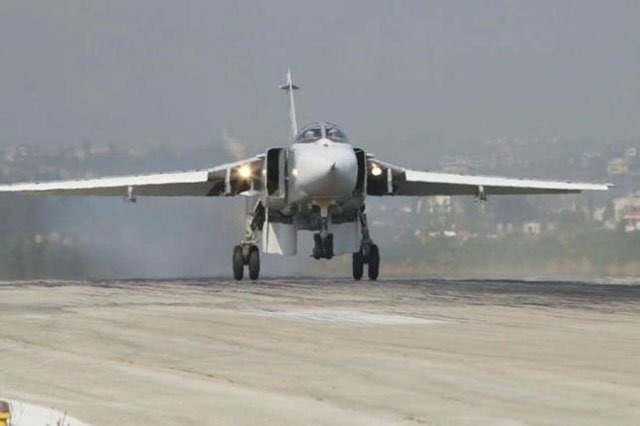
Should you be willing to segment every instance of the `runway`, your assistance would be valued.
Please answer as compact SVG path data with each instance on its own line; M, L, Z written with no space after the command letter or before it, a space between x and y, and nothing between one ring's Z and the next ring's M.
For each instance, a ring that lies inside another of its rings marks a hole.
M0 282L0 395L53 408L95 425L220 424L259 425L359 425L396 424L414 425L629 424L640 423L640 283L481 280L382 280L378 282L307 278L270 279L253 283L212 278L204 279L64 282L60 281Z

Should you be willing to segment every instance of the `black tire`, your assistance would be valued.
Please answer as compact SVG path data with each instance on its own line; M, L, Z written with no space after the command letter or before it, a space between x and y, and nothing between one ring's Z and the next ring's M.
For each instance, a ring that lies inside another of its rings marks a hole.
M352 272L354 280L359 280L362 278L364 269L364 260L361 251L353 253L352 262Z
M326 236L325 245L325 257L328 259L332 259L334 255L333 246L333 234L329 234Z
M242 246L236 245L234 248L232 260L233 268L233 274L235 280L243 280L244 264L244 259L242 251Z
M256 246L252 246L250 250L249 257L248 265L249 273L250 280L254 280L258 279L260 270L260 262L259 251Z
M320 234L317 233L313 235L314 241L314 245L312 257L317 260L321 258L322 256L322 243L321 239Z
M379 273L379 269L380 259L378 246L372 244L369 249L368 271L368 275L370 280L377 280Z

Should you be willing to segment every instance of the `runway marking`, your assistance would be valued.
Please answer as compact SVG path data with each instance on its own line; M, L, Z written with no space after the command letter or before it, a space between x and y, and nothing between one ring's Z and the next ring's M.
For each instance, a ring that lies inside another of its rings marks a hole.
M387 314L376 314L354 311L258 311L252 313L256 315L271 317L278 317L288 319L327 322L332 322L362 324L394 325L411 324L439 324L452 323L450 321L439 319L414 317L410 316Z

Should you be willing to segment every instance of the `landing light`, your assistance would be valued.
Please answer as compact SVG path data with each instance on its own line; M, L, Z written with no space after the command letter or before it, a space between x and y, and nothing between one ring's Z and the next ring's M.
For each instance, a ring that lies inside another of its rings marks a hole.
M373 176L380 176L382 173L382 169L378 166L374 164L372 167L372 168L371 172Z
M295 178L298 174L298 172L296 168L295 168L291 170L291 173Z
M247 165L243 165L238 169L238 173L241 178L246 179L250 178L252 174L252 172L251 168Z

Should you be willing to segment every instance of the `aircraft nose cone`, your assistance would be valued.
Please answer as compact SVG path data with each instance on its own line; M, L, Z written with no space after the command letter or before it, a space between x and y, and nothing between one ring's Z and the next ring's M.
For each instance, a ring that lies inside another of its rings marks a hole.
M329 149L323 148L323 150L310 150L297 153L296 160L297 177L296 182L297 187L307 195L327 197L347 195L354 190L357 177L357 163L353 150L335 149Z

